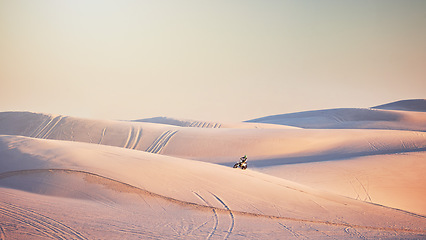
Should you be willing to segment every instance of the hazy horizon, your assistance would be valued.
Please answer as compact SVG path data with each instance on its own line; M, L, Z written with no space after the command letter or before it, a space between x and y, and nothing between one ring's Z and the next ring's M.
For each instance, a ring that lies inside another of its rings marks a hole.
M425 98L426 80L426 1L225 1L106 1L0 0L0 111L18 110L42 112L92 118L135 119L162 116L203 120L241 121L274 114L338 107L369 107L404 99Z

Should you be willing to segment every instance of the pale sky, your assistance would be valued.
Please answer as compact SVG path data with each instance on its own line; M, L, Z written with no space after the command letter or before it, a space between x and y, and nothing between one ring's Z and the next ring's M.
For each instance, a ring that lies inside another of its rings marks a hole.
M161 116L200 120L225 121L241 121L268 115L338 107L368 107L403 99L426 98L426 1L402 0L311 1L257 0L180 0L116 0L0 0L0 111L22 110L94 118L119 119L134 119Z

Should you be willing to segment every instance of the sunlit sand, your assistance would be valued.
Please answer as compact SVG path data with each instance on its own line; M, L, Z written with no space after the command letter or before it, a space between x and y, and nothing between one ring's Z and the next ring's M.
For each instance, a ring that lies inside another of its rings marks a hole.
M350 239L390 238L419 239L426 237L426 133L426 116L424 100L416 100L408 103L404 101L369 109L331 109L271 116L238 123L197 121L161 117L129 121L117 121L28 112L0 112L0 239L44 239L53 238L76 239ZM242 155L248 155L248 170L231 168Z

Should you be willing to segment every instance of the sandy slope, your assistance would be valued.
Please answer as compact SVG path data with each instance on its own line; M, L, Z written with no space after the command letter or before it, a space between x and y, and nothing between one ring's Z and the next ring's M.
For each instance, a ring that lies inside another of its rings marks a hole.
M117 121L75 118L67 116L25 112L0 112L0 239L31 239L54 238L81 239L101 238L156 239L265 239L312 238L317 239L424 238L426 234L425 184L426 156L425 112L417 111L423 105L419 99L412 106L404 101L377 107L387 109L339 109L316 111L271 117L277 124L266 124L264 120L254 123L217 123L165 118L156 118L137 121ZM230 168L243 153L249 155L249 169L245 171ZM285 126L289 121L297 122L299 127L332 129L307 129Z
M275 129L279 128L282 129L297 129L297 127L286 126L282 125L279 126L275 125L259 123L252 123L230 122L222 123L190 120L186 120L170 118L166 117L155 117L153 118L141 119L137 120L133 120L133 122L142 122L162 124L182 127L205 128L227 128L248 129L246 128Z
M403 100L390 103L377 106L373 107L373 108L378 109L397 110L409 111L426 112L426 99L411 99L409 100Z
M264 167L256 170L272 175L280 177L311 186L317 189L323 189L356 199L379 204L405 210L423 215L426 215L426 207L425 203L426 189L425 187L426 183L426 152L416 152L414 153L392 154L369 156L343 160L298 164L285 165Z
M83 142L114 146L174 156L230 165L243 154L249 155L253 166L272 165L341 159L360 156L417 151L426 150L426 135L420 132L410 131L371 130L359 129L337 130L314 130L279 128L204 128L182 127L161 124L84 119L71 117L21 112L0 113L0 134L25 136L39 138Z
M283 114L263 117L247 121L254 123L264 123L293 126L302 128L327 129L386 129L403 130L426 131L426 100L422 99L412 100L400 101L371 108L347 108L319 110L303 112Z
M242 123L236 128L212 128L182 127L171 125L148 123L95 120L52 115L21 112L0 113L0 134L19 135L40 138L45 138L101 144L150 152L230 166L243 154L247 154L250 159L249 165L258 169L281 169L280 166L313 162L336 161L369 156L376 156L380 159L391 154L396 154L422 151L426 150L426 136L423 132L409 131L354 129L320 129L270 128L275 125L268 125L269 128L259 128L247 123ZM417 206L422 200L417 200L422 192L422 184L414 185L410 184L410 191L404 191L400 200L403 204L393 204L397 201L390 201L383 198L373 198L372 202L409 210L424 211ZM423 171L422 162L417 166L412 166L405 170L416 176ZM388 178L372 177L368 180L372 183ZM273 174L285 178L287 170L278 175L276 170ZM344 196L357 197L353 194L344 193ZM417 202L415 207L407 203ZM303 175L304 171L301 167L299 172ZM326 170L320 174L329 174ZM376 176L383 176L378 171ZM383 160L383 167L387 166ZM241 126L250 125L246 128ZM327 189L327 185L322 188Z
M304 128L325 129L388 129L403 130L426 131L426 112L412 112L392 110L370 109L353 109L337 109L321 110L286 114L271 116L250 120L247 122L260 123L264 123L286 125Z
M334 232L316 232L323 236L349 236L360 234L367 236L395 236L395 232L407 236L415 237L425 233L426 218L415 215L342 197L314 189L282 179L251 171L244 171L202 162L175 158L120 148L90 144L7 136L0 136L1 146L0 154L1 164L0 183L3 196L0 211L10 222L16 219L25 222L40 222L35 228L46 228L45 232L50 232L55 226L62 231L51 231L50 235L84 236L85 231L98 237L99 232L90 230L69 219L76 219L93 226L111 221L110 211L115 212L124 207L128 215L132 208L143 215L149 215L149 219L138 219L136 225L143 225L145 230L156 226L158 231L150 232L154 238L159 234L172 237L195 237L208 236L214 230L215 237L226 237L232 233L233 238L254 237L257 233L246 232L247 225L264 224L266 229L273 228L293 235L303 235L308 233L293 230L306 226L313 228L341 230ZM185 220L201 227L195 235L179 235L183 230L179 223L180 213L189 218ZM166 226L158 227L159 222L166 224L163 215L155 217L156 212L164 212L166 217L177 230ZM82 209L98 216L97 220L89 220L83 215ZM121 219L115 232L129 224L121 214ZM52 206L66 212L53 218ZM10 233L9 225L4 225L5 232L12 236L20 233ZM35 200L40 200L42 207L30 204ZM15 201L21 197L33 200L28 202ZM64 210L71 206L74 211ZM102 213L106 207L109 214ZM78 204L82 204L81 209L77 210ZM209 223L212 227L203 229ZM142 231L134 236L144 235Z
M257 214L276 215L283 211L287 212L289 217L297 217L306 219L323 218L328 221L332 221L334 217L328 218L324 215L323 208L337 208L342 207L346 209L351 200L323 193L286 180L251 171L236 171L237 169L201 162L145 153L118 148L77 143L66 143L59 141L38 140L27 138L2 136L2 144L12 151L4 151L2 155L2 173L39 169L68 169L93 173L141 188L154 193L186 202L205 204L195 193L203 195L205 200L212 202L214 207L221 208L226 208L225 204L236 211L249 212ZM214 201L219 195L223 202ZM274 201L274 207L266 203ZM306 208L312 209L307 215ZM241 187L242 183L251 187ZM282 210L277 213L277 208ZM245 196L242 202L241 196ZM23 157L27 154L28 158Z

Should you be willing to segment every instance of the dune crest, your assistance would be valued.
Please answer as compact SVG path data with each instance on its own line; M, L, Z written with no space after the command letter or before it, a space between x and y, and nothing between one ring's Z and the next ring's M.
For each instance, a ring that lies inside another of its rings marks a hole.
M425 100L421 99L419 100L410 100L397 102L383 105L371 108L346 108L319 110L303 112L283 114L270 116L249 120L246 122L263 123L292 126L310 129L374 129L397 130L426 131L426 121Z
M409 100L403 100L390 103L377 106L376 106L372 108L379 109L394 110L413 111L422 112L426 112L426 99L413 99Z

